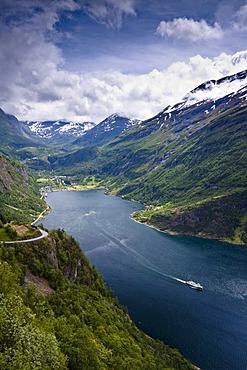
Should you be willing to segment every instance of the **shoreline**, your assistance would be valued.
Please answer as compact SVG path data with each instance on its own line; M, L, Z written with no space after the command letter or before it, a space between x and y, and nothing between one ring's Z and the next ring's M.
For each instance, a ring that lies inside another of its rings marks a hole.
M142 224L155 230L162 233L173 236L188 236L202 239L219 241L223 243L231 244L237 246L247 246L247 244L243 243L239 243L232 241L215 237L204 235L190 234L186 234L175 231L169 230L162 230L157 227L154 225L147 222L142 222L137 220L133 217L134 211L131 215L130 213L130 218L134 221L140 224ZM89 188L79 189L72 189L68 188L56 189L51 189L50 193L51 192L66 191L84 191L101 190L105 190L105 194L115 196L120 198L124 200L127 200L135 202L143 205L145 210L146 206L144 202L143 204L142 202L131 199L124 198L115 194L111 194L107 192L107 188L101 187L97 187L93 188L91 187L87 187ZM40 218L40 219L44 217L45 217L45 212L47 209L48 215L52 210L50 206L48 206L46 210L42 212L43 214ZM37 220L31 224L38 222L38 218Z
M46 202L47 206L38 216L31 224L31 226L35 226L36 223L43 218L48 214L50 213L52 209L51 208Z
M67 191L83 191L100 190L105 190L105 188L103 187L88 187L80 189L74 188L61 188L51 189L49 192Z
M247 244L243 243L240 243L242 244L236 242L218 238L205 235L189 234L180 233L175 231L169 230L162 230L152 224L150 224L147 222L143 222L136 220L133 216L134 213L133 212L130 216L132 220L140 224L142 224L155 230L159 232L164 233L168 235L175 236L184 236L197 238L215 241L218 241L224 243L231 244L237 246L247 247Z

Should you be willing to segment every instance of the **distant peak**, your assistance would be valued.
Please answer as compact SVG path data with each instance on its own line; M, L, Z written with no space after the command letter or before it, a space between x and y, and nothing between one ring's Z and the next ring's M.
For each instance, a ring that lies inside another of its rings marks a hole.
M115 113L111 115L106 119L111 119L122 118L129 119L129 118L119 113Z

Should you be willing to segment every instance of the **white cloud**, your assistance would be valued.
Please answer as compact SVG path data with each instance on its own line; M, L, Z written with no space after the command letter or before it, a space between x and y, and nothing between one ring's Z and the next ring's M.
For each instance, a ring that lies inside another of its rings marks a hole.
M220 25L216 23L212 26L208 24L205 20L196 21L192 19L184 18L176 18L171 21L161 21L156 30L157 34L163 37L169 37L180 40L187 40L193 42L203 40L203 41L219 39L223 38L223 32Z
M137 75L125 74L118 72L101 72L85 74L78 74L62 70L51 60L43 65L44 59L41 60L39 64L29 65L29 79L28 84L13 83L13 89L8 90L6 85L1 87L5 92L5 97L0 106L6 111L16 115L22 120L39 120L58 119L62 118L74 121L91 121L99 122L114 112L122 113L130 117L144 119L149 118L169 105L179 102L184 95L203 82L209 79L217 79L229 74L235 73L247 67L247 60L238 53L237 58L223 53L214 59L207 58L197 55L191 58L188 63L182 62L174 63L167 69L163 71L154 70L147 74ZM20 68L20 76L28 71Z
M239 10L234 16L233 28L238 31L244 32L247 31L247 4L243 6L239 9Z
M206 80L220 78L228 74L234 73L247 68L246 52L233 56L226 54L221 54L215 58L204 58L199 55L190 58L187 63L183 62L174 63L168 68L161 71L154 69L152 72L140 75L126 74L115 71L88 73L77 73L66 70L61 51L52 40L50 33L55 33L54 26L62 9L75 10L77 6L73 0L52 2L53 7L49 7L50 1L25 0L21 3L27 5L32 3L33 8L27 8L29 15L24 23L20 20L24 18L14 17L9 24L0 19L0 42L1 46L0 61L0 90L0 107L7 112L15 115L21 120L49 120L64 119L78 121L93 121L98 122L114 112L122 113L130 117L144 119L149 118L163 109L168 105L177 103L180 99L192 89ZM118 1L108 0L116 5L120 15L133 13L134 1ZM38 3L42 3L42 9L38 12L33 10ZM12 4L21 5L19 0L12 0ZM21 8L16 8L15 11L21 12ZM7 4L9 0L2 0ZM99 1L94 3L99 5Z

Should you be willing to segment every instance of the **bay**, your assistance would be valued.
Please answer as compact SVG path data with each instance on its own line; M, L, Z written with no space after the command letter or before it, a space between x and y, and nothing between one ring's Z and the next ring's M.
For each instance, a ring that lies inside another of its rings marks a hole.
M161 340L173 348L178 348L183 355L204 370L247 370L247 364L247 253L247 248L217 241L185 236L172 236L135 222L129 217L132 212L143 208L141 204L106 195L101 190L77 192L53 192L48 195L47 201L53 211L41 221L46 228L62 228L69 234L74 236L89 259L98 269L107 285L113 289L121 304L127 306L130 314L137 326L151 336ZM204 287L203 293L193 290L182 282L187 280L199 281Z

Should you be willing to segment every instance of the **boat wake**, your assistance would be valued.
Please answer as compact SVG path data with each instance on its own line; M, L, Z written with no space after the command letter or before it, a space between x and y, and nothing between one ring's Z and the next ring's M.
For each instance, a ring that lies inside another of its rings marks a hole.
M173 277L174 279L184 284L186 284L186 281L175 277Z
M161 271L147 259L144 256L137 252L133 249L129 247L124 243L118 239L111 235L100 227L101 226L95 225L106 238L113 243L119 247L122 251L125 254L129 257L131 256L136 261L143 266L148 269L163 277L171 279L181 283L186 284L186 281L174 276L167 274L166 274Z

